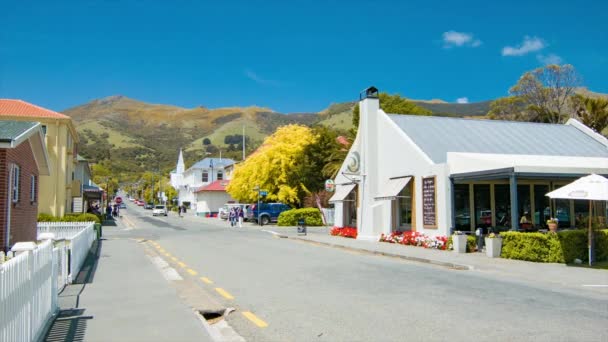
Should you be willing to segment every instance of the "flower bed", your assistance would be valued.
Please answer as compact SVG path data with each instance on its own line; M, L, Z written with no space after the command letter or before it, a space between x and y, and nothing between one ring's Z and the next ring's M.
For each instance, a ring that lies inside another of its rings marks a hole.
M384 242L401 244L442 250L446 250L448 246L448 238L444 236L427 236L419 232L414 232L410 231L402 232L397 231L387 235L382 234L379 241Z
M357 228L355 227L333 227L330 232L331 235L336 236L340 236L350 238L357 238Z

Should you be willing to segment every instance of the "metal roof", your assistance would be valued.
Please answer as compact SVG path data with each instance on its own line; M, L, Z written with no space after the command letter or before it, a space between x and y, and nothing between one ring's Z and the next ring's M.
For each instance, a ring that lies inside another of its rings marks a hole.
M37 122L17 121L8 120L6 121L0 121L0 141L6 142L10 142L15 140L23 134L34 127L39 124Z
M196 169L194 168L204 169L211 168L211 164L212 164L214 168L223 167L234 164L234 160L226 158L206 158L200 161L199 161L190 167L190 169Z
M389 118L396 123L434 163L446 163L448 152L458 152L500 154L560 156L593 157L608 158L608 148L604 145L575 127L570 125L474 119L453 118L429 116L387 114Z

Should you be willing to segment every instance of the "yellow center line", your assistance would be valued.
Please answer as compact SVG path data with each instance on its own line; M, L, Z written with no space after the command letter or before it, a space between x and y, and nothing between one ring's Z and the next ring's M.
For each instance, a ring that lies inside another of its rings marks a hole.
M205 277L201 277L200 279L205 283L207 284L211 284L213 283L210 279Z
M166 254L165 252L165 256L170 257L171 257L171 254L167 252Z
M187 269L187 272L192 275L195 276L197 275L197 272L195 270L191 269Z
M178 262L178 265L183 268L185 268L188 266L186 264L182 262Z
M178 259L175 257L171 257L172 260L176 262L178 262Z
M257 316L250 312L246 311L247 312L242 312L242 313L245 317L251 321L257 326L261 328L264 328L268 326L268 324L264 321L257 317Z
M162 253L163 253L167 252L162 248L161 248L158 250Z
M227 299L229 299L231 300L235 298L229 293L225 290L221 288L215 288L216 291L221 295Z
M158 249L162 249L162 248L160 245L156 245L157 250Z

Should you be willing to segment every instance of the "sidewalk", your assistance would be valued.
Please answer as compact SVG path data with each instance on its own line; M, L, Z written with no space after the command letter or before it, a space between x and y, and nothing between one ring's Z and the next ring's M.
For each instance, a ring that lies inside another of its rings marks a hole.
M211 341L201 322L191 309L181 302L175 291L145 255L142 247L133 239L112 239L112 235L123 225L119 220L118 227L104 227L102 240L95 242L84 267L73 284L67 286L59 296L60 312L45 337L45 341Z

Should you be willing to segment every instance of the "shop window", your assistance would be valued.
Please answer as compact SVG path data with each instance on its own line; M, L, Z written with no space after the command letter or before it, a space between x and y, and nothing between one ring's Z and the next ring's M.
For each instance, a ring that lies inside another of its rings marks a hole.
M393 202L393 206L396 230L401 231L411 230L412 218L412 187L413 181L410 181L402 190L398 195L397 199Z
M495 209L495 217L496 227L501 228L510 228L511 226L510 217L511 213L510 200L510 186L507 184L495 184L494 187Z
M517 188L518 212L518 216L520 228L525 229L530 229L532 225L531 216L531 200L530 185L518 185Z
M535 224L541 227L546 228L547 226L546 222L551 216L550 201L549 197L545 196L549 191L549 185L534 185L534 202L535 206L534 219Z
M484 184L474 184L474 195L475 217L475 227L482 227L486 228L492 226L492 217L490 191L490 185Z
M470 209L469 202L470 204L469 184L454 184L454 201L455 219L454 226L456 230L465 231L470 231Z
M587 228L588 226L589 206L589 202L585 200L574 200L575 224L576 228Z
M351 227L356 227L357 215L357 188L354 188L345 199L343 204L345 209L344 212L344 225Z

